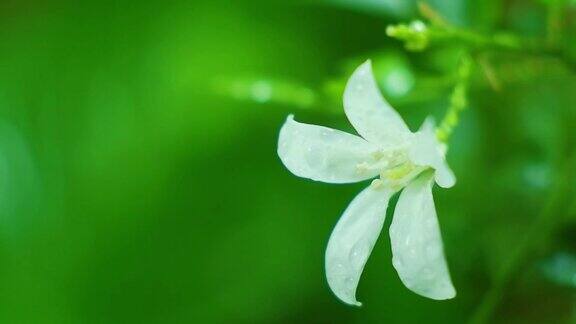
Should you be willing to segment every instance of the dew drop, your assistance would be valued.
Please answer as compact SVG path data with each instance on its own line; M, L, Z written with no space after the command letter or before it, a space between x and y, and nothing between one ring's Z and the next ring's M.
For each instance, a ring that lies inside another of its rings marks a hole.
M395 268L398 269L402 269L403 267L403 262L398 258L393 258L392 262Z
M354 245L349 254L350 262L354 268L354 269L358 270L362 268L363 267L370 249L368 243L361 241Z
M351 277L347 277L345 280L345 282L346 286L350 289L354 288L355 284L355 282L353 278ZM350 295L352 295L352 291L350 291Z
M412 241L412 239L411 235L407 235L405 238L405 245L407 246L411 245Z

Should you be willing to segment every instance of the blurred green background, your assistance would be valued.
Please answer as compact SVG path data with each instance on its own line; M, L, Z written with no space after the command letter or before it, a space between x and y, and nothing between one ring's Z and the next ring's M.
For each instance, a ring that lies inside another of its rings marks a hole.
M104 1L2 0L0 4L0 323L465 323L487 307L494 323L576 323L576 203L574 173L576 142L576 80L573 68L557 57L492 51L477 53L468 106L451 140L448 158L459 180L455 189L434 191L448 260L458 297L441 303L423 298L404 288L393 269L387 230L390 216L365 270L357 292L363 308L345 307L329 292L323 272L324 252L330 232L347 204L366 184L335 186L295 178L282 166L276 154L277 133L288 113L295 113L298 120L351 131L340 104L343 85L355 65L372 57L382 90L414 130L429 113L440 119L447 106L461 45L447 42L420 53L407 52L399 41L386 37L385 26L418 18L415 1L385 0L263 1ZM558 24L554 35L570 52L575 33L575 1L430 0L429 4L452 25L488 34L504 29L525 37L544 37L552 22Z

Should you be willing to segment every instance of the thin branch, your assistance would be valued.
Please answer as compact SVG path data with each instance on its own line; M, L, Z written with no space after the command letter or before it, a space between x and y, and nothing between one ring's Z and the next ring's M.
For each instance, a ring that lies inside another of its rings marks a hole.
M418 10L421 16L430 21L433 25L446 27L449 25L447 21L435 10L426 2L424 1L418 1Z
M443 119L437 129L436 134L440 141L447 142L453 131L459 122L460 113L467 108L468 104L467 95L471 70L471 58L467 53L463 53L460 59L456 75L456 82L450 97L450 104Z
M475 56L477 62L480 67L490 86L494 91L499 92L502 90L502 84L497 76L495 71L493 67L487 59L487 58L482 55Z

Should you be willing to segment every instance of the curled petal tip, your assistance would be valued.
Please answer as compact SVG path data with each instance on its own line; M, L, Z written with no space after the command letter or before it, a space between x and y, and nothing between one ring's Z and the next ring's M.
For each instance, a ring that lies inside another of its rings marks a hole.
M339 291L341 292L334 291L335 296L342 302L347 305L357 307L361 307L363 306L362 302L357 301L355 295L355 293L350 294L350 292L348 291Z
M352 298L345 298L347 297L349 297L349 295L347 296L336 296L343 302L348 305L356 307L361 307L363 306L362 302L357 301L355 295L352 295ZM343 297L344 297L344 298L340 298Z
M356 290L364 267L377 239L383 225L389 198L391 193L385 190L374 190L369 186L359 194L350 204L338 222L330 237L326 253L326 261L325 265L327 281L334 294L344 303L358 307L363 305L356 300Z
M367 60L356 69L348 81L345 88L343 100L345 112L349 120L359 134L364 138L370 142L380 145L392 146L404 143L406 138L410 133L408 128L400 116L383 97L378 87L377 82L373 73L371 61Z
M369 59L365 61L357 68L355 73L359 75L366 75L370 77L370 78L374 78L373 73L372 61Z
M377 176L377 170L362 173L358 172L356 166L364 162L377 147L358 136L321 126L301 123L295 120L293 115L289 115L281 128L279 135L277 152L280 159L287 169L297 176L323 182L334 183L344 183L362 181Z
M438 289L434 291L430 291L429 293L425 294L421 294L422 296L436 300L447 300L452 299L456 297L456 291L452 284L449 284L449 285L443 288L438 288Z
M400 278L406 287L419 295L436 300L442 300L454 298L456 293L451 280L443 249L443 245L432 194L432 180L431 173L418 178L408 185L401 194L396 207L393 220L390 229L390 234L393 257L393 264Z

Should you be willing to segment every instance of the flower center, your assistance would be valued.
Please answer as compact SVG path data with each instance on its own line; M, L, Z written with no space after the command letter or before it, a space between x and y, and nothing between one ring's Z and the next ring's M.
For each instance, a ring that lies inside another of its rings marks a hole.
M380 178L373 180L372 185L375 189L383 186L391 188L396 191L399 190L405 186L419 174L427 168L427 167L417 165L410 161L406 150L402 148L376 151L372 155L372 159L364 162L357 165L358 172L364 172L376 170L379 172Z

